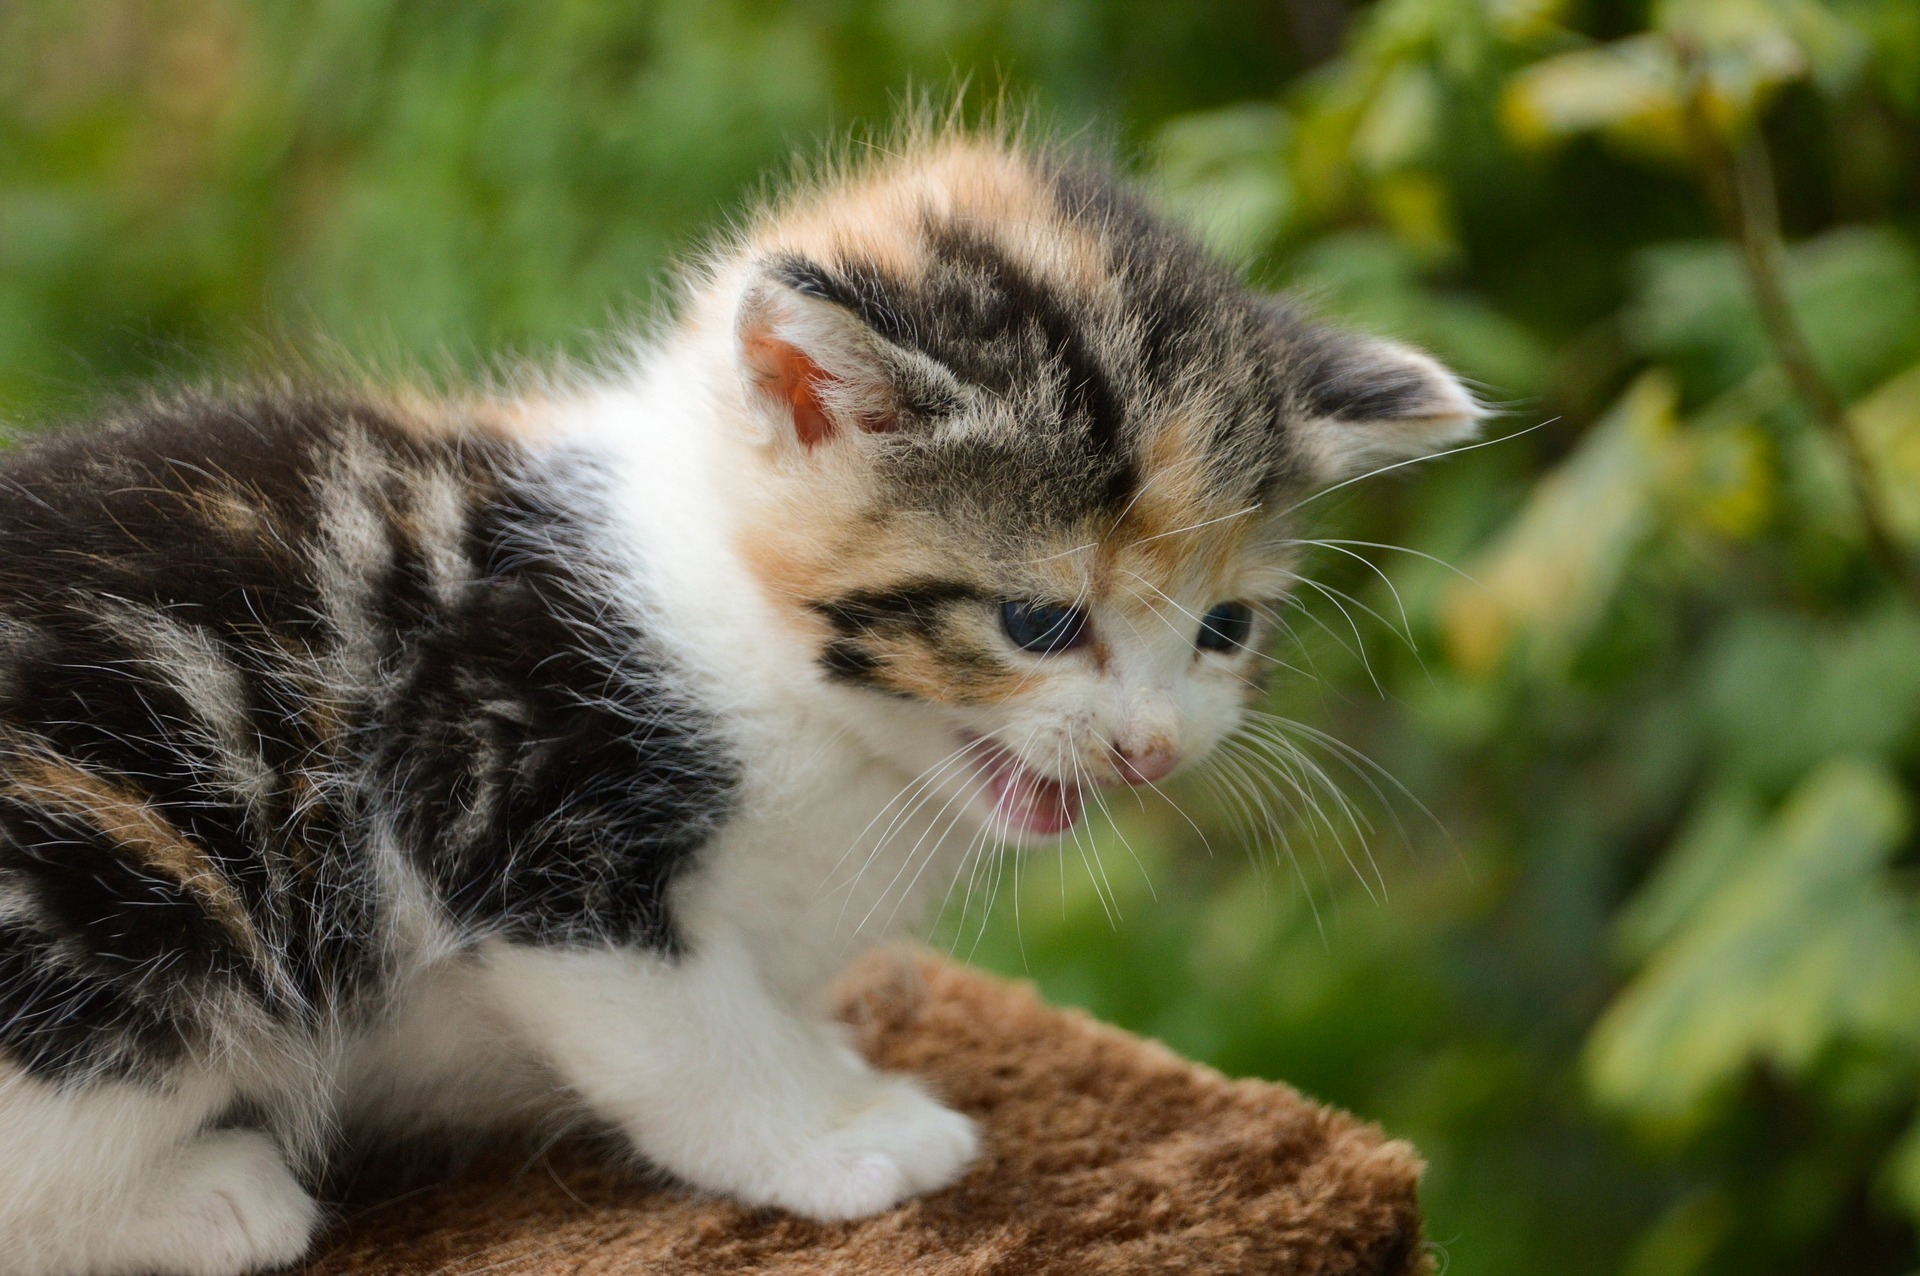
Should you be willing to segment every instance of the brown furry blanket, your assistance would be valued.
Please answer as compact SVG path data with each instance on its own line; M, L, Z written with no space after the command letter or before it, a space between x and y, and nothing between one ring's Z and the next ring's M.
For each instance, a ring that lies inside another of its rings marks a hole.
M823 1226L642 1183L585 1147L483 1159L456 1177L403 1191L362 1180L341 1208L341 1221L306 1276L413 1276L426 1273L562 1274L566 1273L949 1274L1287 1273L1291 1276L1410 1276L1429 1271L1415 1201L1420 1164L1410 1148L1347 1116L1313 1104L1282 1085L1225 1079L1150 1043L1040 1002L1030 991L933 958L870 961L850 980L846 1005L867 1053L878 1065L917 1072L985 1126L986 1156L960 1185L871 1220Z

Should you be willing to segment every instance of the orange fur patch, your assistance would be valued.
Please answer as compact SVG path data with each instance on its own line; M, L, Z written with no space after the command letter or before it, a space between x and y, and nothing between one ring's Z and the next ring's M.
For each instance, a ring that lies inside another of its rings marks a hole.
M743 247L755 254L791 254L833 265L865 261L910 284L924 276L928 262L922 228L929 213L942 221L960 223L993 239L1046 280L1065 290L1090 293L1109 286L1107 256L1097 237L1066 219L1043 173L1031 159L1000 139L956 134L916 141L900 151L888 150L867 165L801 189L763 213Z

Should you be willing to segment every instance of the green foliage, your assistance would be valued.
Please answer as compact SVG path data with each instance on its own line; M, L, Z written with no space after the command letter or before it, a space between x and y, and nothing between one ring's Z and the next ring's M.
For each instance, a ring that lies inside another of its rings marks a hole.
M1782 288L1823 380L1846 407L1896 554L1920 551L1920 15L1912 0L1384 0L1350 13L1334 0L1212 1L666 0L426 0L19 0L0 7L0 415L34 426L150 375L251 365L284 338L377 365L473 372L496 351L585 351L608 317L644 311L669 261L793 149L888 114L890 94L964 75L1035 98L1054 128L1109 130L1158 177L1163 203L1265 282L1303 286L1329 311L1431 346L1507 407L1494 444L1309 505L1320 548L1262 724L1213 774L1124 805L1115 829L956 889L940 933L958 949L1230 1070L1280 1077L1374 1117L1427 1153L1432 1233L1460 1273L1910 1273L1920 1212L1920 923L1912 813L1920 762L1920 602L1867 540L1848 449L1803 395L1715 205L1734 165L1763 157L1777 188Z
M1628 951L1641 947L1642 968L1595 1027L1589 1043L1590 1083L1598 1099L1649 1123L1687 1127L1707 1118L1709 1100L1738 1080L1752 1061L1764 1061L1791 1075L1807 1074L1835 1042L1873 1043L1910 1050L1920 1039L1911 1011L1920 993L1920 956L1910 902L1885 879L1886 862L1910 833L1909 803L1895 780L1874 765L1843 758L1827 764L1800 784L1765 828L1713 801L1621 921Z

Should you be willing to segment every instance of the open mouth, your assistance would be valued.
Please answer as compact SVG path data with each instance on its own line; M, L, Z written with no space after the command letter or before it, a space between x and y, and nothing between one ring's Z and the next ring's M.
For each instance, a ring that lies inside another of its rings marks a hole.
M1014 830L1035 837L1057 836L1071 829L1084 809L1082 786L1041 774L1018 760L1010 751L984 738L975 737L971 741L974 765L986 787L996 816Z

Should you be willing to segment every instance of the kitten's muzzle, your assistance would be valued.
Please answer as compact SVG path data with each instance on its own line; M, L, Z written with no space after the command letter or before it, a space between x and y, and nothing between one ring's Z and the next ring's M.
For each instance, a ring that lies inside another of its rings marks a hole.
M1139 747L1115 745L1110 748L1110 755L1114 770L1123 783L1136 786L1152 784L1170 775L1179 765L1180 755L1170 742L1156 738Z

